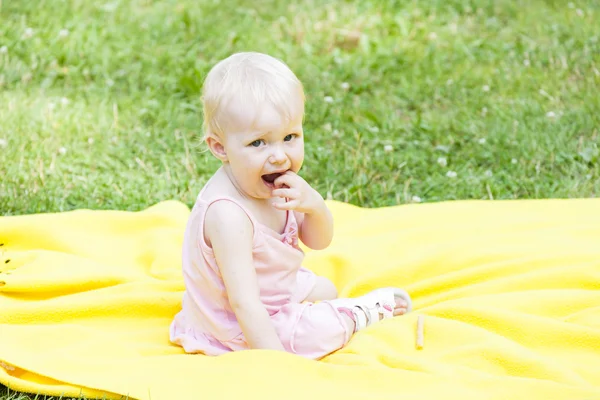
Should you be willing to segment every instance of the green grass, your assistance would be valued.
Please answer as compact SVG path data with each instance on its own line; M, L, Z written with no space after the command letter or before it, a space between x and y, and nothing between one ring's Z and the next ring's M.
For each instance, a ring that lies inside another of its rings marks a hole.
M600 3L592 0L572 2L547 0L310 1L233 1L151 0L94 2L81 0L59 1L5 1L0 1L0 214L11 215L62 211L80 208L139 210L163 200L177 199L191 206L199 189L219 164L197 148L202 118L199 98L203 77L214 63L236 51L262 51L284 59L305 84L308 100L305 127L307 138L304 177L326 197L372 208L416 201L428 202L461 199L510 199L592 197L600 195ZM448 165L439 165L442 156Z
M57 397L41 395L35 395L16 392L4 386L0 385L0 400L84 400L88 399L84 396L77 398L67 397L61 396ZM123 397L122 400L128 400L128 397Z
M0 385L0 399L3 400L73 400L72 398L60 397L56 397L40 395L30 395L22 393L16 392ZM79 398L84 400L84 397Z
M325 196L370 208L408 202L416 195L424 201L598 196L600 190L598 148L600 125L600 24L600 4L594 1L575 3L572 9L563 1L472 1L405 1L307 2L294 6L282 1L234 2L202 1L113 1L105 4L83 1L2 2L0 29L0 46L6 46L6 53L0 55L0 136L7 144L1 151L0 211L4 214L23 214L84 208L138 210L165 199L178 199L189 204L218 163L196 148L201 126L199 93L204 75L215 62L238 50L264 51L285 60L305 83L308 99L306 119L307 157L303 175ZM436 160L445 156L448 165L442 168ZM457 178L447 178L447 171L456 171ZM61 29L68 29L68 36L60 38ZM27 27L34 31L27 39ZM386 153L385 144L394 148Z

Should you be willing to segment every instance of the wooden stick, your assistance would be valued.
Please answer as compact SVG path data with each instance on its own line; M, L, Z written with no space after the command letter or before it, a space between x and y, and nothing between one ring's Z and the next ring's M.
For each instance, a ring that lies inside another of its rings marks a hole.
M416 346L418 350L423 349L424 341L424 317L423 315L419 315L417 321L417 335Z

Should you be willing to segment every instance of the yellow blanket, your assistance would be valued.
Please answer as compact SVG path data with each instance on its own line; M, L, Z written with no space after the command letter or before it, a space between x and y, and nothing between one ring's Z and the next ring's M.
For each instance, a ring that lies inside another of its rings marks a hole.
M334 280L343 295L358 295L376 287L395 285L404 287L413 295L415 311L409 315L385 321L355 335L347 347L319 362L281 353L266 351L245 351L214 358L184 354L181 349L168 343L168 325L179 308L183 287L180 270L180 243L189 210L179 202L164 202L141 212L79 210L65 213L0 218L0 346L0 382L16 390L36 393L120 397L154 400L189 399L447 399L600 399L600 200L469 201L402 206L369 210L331 201L336 223L336 236L329 250L307 253L305 266ZM425 339L422 351L415 348L416 316L425 314Z

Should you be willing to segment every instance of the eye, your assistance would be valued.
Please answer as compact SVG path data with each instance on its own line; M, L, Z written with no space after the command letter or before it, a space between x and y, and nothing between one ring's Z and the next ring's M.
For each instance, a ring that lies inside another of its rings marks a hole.
M292 140L295 136L295 134L287 134L289 135L285 136L284 141L288 142Z
M256 147L258 147L262 144L263 140L256 140L252 142L251 141L250 146Z

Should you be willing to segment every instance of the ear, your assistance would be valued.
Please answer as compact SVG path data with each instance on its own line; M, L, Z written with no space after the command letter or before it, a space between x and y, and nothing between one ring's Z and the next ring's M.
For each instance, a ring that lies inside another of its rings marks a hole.
M206 142L212 154L217 158L223 162L226 162L228 159L227 154L221 139L217 137L217 136L213 134L209 134L206 138Z

